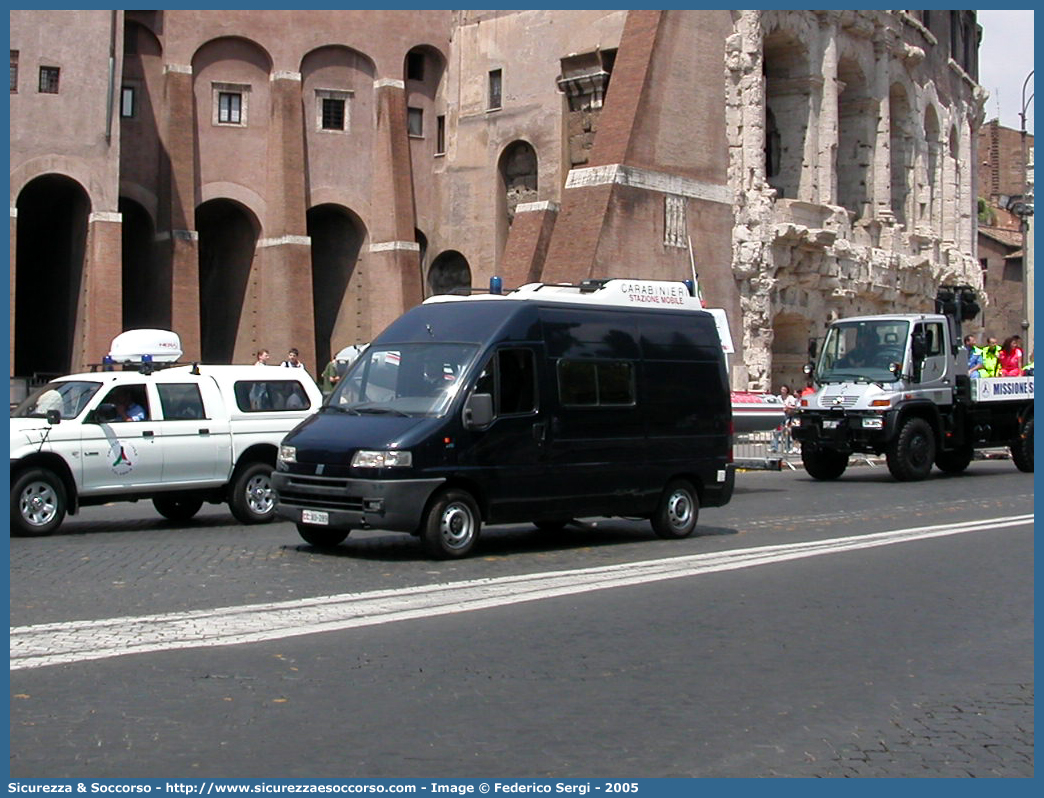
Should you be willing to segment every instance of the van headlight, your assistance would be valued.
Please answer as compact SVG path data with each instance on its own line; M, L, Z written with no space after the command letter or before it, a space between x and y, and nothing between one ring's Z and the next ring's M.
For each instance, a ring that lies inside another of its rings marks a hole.
M351 462L352 467L367 468L412 467L412 452L402 450L386 450L382 451L364 450L359 450L354 455Z
M281 463L296 463L296 447L287 445L280 445L278 459Z

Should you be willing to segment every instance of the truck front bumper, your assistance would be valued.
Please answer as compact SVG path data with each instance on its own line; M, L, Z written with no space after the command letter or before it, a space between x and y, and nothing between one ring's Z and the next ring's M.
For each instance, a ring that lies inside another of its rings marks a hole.
M894 433L896 415L892 412L880 413L848 413L842 414L806 412L799 413L797 421L792 428L792 437L803 445L820 446L842 452L862 452L879 453L886 448Z
M272 484L277 496L276 513L294 522L346 529L361 529L374 528L413 533L418 530L424 509L430 497L446 481L440 478L427 479L374 480L316 476L275 471L272 475Z

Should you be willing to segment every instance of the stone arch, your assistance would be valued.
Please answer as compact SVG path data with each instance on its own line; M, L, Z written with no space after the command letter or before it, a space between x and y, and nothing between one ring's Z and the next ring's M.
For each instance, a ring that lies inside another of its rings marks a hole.
M366 314L365 276L359 266L368 231L359 217L349 209L334 203L311 207L307 212L307 233L311 240L312 282L315 334L315 347L317 363L324 366L338 350L348 345L366 342L369 321Z
M508 225L513 221L517 204L536 201L538 197L538 161L536 151L528 141L516 140L505 147L498 161L498 175L500 179L501 194L504 200Z
M796 394L804 387L805 379L802 368L808 360L808 342L813 330L813 322L803 315L788 311L780 311L773 320L771 383L770 390L777 393L779 386L787 383Z
M470 294L472 279L471 269L467 260L460 252L448 249L435 258L428 273L428 285L432 294Z
M195 213L195 228L198 232L201 354L204 363L232 363L234 358L242 311L247 299L247 289L260 233L260 224L256 216L245 206L231 199L212 199L198 206Z
M119 210L122 220L121 230L122 242L122 311L123 329L154 328L169 329L171 325L171 307L169 259L165 258L156 240L154 218L147 208L131 197L121 196L119 200Z
M271 80L272 60L267 50L253 40L231 36L211 39L196 50L191 62L195 108L197 176L200 183L227 181L254 186L265 185L268 177L269 147L271 111ZM235 98L235 108L225 109L234 114L231 119L221 119L221 101L222 95Z
M908 92L901 83L892 83L889 92L889 130L891 193L891 211L900 225L907 225L911 220L908 211L914 165L914 136L912 126L912 112Z
M941 194L941 169L942 143L939 118L935 107L929 104L925 110L923 126L925 140L924 189L918 208L922 223L931 226L933 231L937 231L941 214L940 202Z
M807 178L803 171L804 153L809 127L812 85L809 64L810 58L806 42L793 31L781 27L773 30L764 37L762 65L765 86L766 117L771 114L775 129L778 133L778 167L773 163L774 173L770 177L766 168L767 181L776 191L778 197L799 198ZM773 142L767 139L765 146L767 158L773 150ZM766 123L766 137L769 133L769 127Z
M55 376L68 373L77 354L74 350L74 337L83 325L81 310L88 223L92 203L82 184L63 175L45 173L28 182L19 193L16 201L17 217L13 300L14 330L12 374L24 376Z
M370 152L373 146L374 85L376 66L373 60L363 53L344 45L326 45L309 51L302 57L299 67L302 79L301 88L308 155L312 176L338 174L347 158L353 173L363 174L371 167L362 154ZM324 102L339 106L343 114L342 126L338 127L323 118Z
M836 169L837 175L837 203L860 219L868 214L870 199L869 178L872 173L874 146L879 103L874 97L862 67L854 57L842 56L838 64L838 80L841 85L838 97L838 144Z

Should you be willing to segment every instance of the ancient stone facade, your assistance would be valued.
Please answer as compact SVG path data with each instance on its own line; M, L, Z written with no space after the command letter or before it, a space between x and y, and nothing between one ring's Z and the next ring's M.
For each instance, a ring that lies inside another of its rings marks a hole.
M976 83L975 12L831 11L15 11L11 12L12 373L62 371L98 359L112 334L136 325L177 329L190 357L250 363L253 349L299 347L313 373L342 345L367 340L397 315L429 294L484 286L497 273L509 288L532 280L563 281L609 276L683 279L697 269L707 302L728 310L738 351L733 361L733 386L763 388L799 379L807 339L835 315L928 308L939 281L980 283L975 251L975 140L984 95ZM57 97L36 90L51 65L63 69ZM62 332L40 350L44 328Z
M930 310L937 285L951 281L982 287L975 251L974 187L975 133L981 121L983 93L975 81L974 49L953 47L975 33L974 20L962 12L923 12L830 11L788 12L736 12L726 56L731 186L737 199L733 268L742 296L744 344L749 383L762 388L799 381L808 338L821 334L825 323L842 315Z

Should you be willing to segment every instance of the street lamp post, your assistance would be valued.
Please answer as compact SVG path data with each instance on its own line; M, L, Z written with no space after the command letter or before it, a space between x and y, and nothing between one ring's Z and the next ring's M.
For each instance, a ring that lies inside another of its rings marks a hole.
M1024 318L1022 323L1024 343L1032 353L1033 345L1034 301L1033 232L1033 161L1027 145L1026 112L1035 95L1031 92L1028 100L1026 96L1027 87L1034 74L1032 69L1024 81L1022 89L1022 100L1020 112L1020 131L1023 161L1025 172L1025 185L1023 197L1016 210L1021 222L1024 278Z

